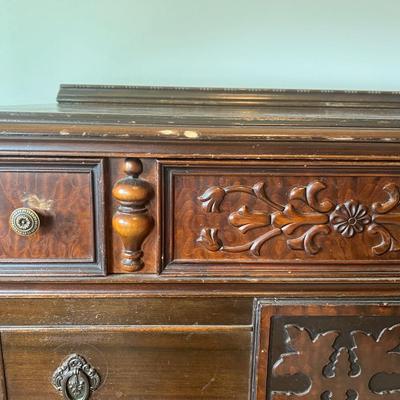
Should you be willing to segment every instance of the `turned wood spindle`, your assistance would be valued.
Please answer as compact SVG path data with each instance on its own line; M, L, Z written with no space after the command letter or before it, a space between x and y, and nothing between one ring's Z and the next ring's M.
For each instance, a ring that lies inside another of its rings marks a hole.
M125 160L124 171L127 176L116 182L112 192L113 196L119 203L117 210L113 217L113 230L121 237L123 244L123 248L121 256L121 264L123 269L128 272L132 272L140 270L143 266L143 262L142 258L143 254L142 247L143 242L153 228L154 222L146 207L152 196L153 192L151 185L146 181L139 178L143 168L141 161L135 158L128 158Z

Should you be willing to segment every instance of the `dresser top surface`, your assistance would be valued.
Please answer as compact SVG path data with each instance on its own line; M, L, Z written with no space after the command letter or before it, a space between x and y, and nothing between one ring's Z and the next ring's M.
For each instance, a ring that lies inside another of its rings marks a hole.
M58 104L43 106L0 107L0 132L4 135L19 133L34 133L38 131L56 136L117 137L171 140L289 140L386 141L400 141L400 94L395 92L362 92L223 89L170 88L114 86L62 85L57 98Z

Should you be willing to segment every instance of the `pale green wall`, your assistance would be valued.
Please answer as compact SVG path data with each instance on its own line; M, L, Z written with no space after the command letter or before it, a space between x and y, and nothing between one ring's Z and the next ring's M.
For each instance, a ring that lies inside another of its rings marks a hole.
M400 90L400 0L129 0L0 0L0 104L48 103L54 101L59 83L86 83L250 87L391 90Z

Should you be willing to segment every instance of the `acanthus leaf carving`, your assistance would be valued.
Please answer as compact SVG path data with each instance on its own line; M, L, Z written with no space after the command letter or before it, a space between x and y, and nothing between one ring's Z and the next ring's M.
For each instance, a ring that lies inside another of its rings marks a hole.
M225 189L221 188L222 187L213 186L208 189L200 196L198 198L203 204L203 208L208 212L220 212L220 206L222 202L224 199L226 193Z
M330 200L326 199L319 201L317 197L319 192L326 188L326 184L320 181L315 181L305 186L298 186L293 188L290 192L289 197L289 201L294 200L301 200L309 206L314 210L322 213L331 211L334 205Z
M375 202L372 206L372 211L379 214L383 214L387 213L393 209L399 204L400 198L400 192L398 186L393 183L387 183L383 188L384 191L388 194L389 198L386 202L382 203Z
M377 235L380 236L381 240L379 244L372 246L372 250L375 255L381 255L387 252L396 251L400 251L400 246L388 230L384 226L375 224L370 224L367 231L371 236Z
M250 211L246 205L241 207L238 211L234 212L229 215L228 219L232 226L237 227L243 234L253 229L269 226L271 222L271 217L268 213L256 211Z
M297 238L287 240L288 247L294 250L303 250L307 253L312 255L316 254L320 251L321 247L316 241L316 238L318 234L328 235L331 231L328 225L316 225L313 226L303 234Z
M250 195L267 204L274 209L278 210L282 210L284 207L274 202L266 195L265 186L265 182L257 182L253 187L237 185L238 186L230 186L224 187L213 186L207 189L198 199L202 204L203 208L208 212L216 213L221 211L220 207L225 198L227 194L234 193L245 193Z
M220 250L222 246L222 242L221 241L218 237L218 230L214 228L204 228L201 232L199 237L197 240L198 243L201 244L209 250L212 251L216 251Z
M241 252L248 251L255 256L259 256L262 248L268 241L277 236L283 236L290 250L301 250L310 255L315 255L322 249L322 245L316 235L329 235L333 230L345 238L351 238L366 231L368 235L380 237L380 242L371 247L372 254L378 256L394 251L399 251L400 247L387 225L400 225L400 213L391 212L400 204L400 188L393 183L386 184L383 189L389 196L388 200L382 203L376 202L369 207L353 199L337 204L326 198L320 199L322 191L328 187L321 181L314 181L306 185L293 187L289 192L287 204L280 204L271 199L267 192L265 182L260 181L251 186L242 185L222 187L213 186L207 189L199 198L205 211L214 213L221 212L221 206L227 196L231 193L244 193L267 205L272 211L250 210L247 205L243 205L236 211L230 213L228 217L229 224L244 234L257 229L267 229L257 237L243 244L226 244L218 235L215 228L203 228L197 241L211 251Z
M385 398L394 394L394 398L400 394L400 354L398 350L400 341L400 324L391 325L384 327L380 327L380 323L372 317L365 320L358 328L357 317L347 317L349 322L354 321L353 327L338 317L326 317L323 322L316 322L321 317L299 317L297 322L285 323L285 317L282 317L279 330L285 339L283 347L276 343L272 342L271 346L278 346L281 350L271 364L270 369L271 376L269 387L271 399L276 400L300 398L304 396L308 399L334 399L371 400L381 396ZM337 324L335 329L335 320Z

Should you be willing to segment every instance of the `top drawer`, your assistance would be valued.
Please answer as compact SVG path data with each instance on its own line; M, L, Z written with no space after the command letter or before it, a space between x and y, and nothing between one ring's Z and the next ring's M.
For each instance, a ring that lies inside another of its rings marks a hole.
M393 277L400 275L400 163L328 162L254 162L248 161L242 162L227 161L223 162L193 162L189 164L183 162L163 163L165 225L164 230L165 240L163 274L230 276L264 276L270 278L289 279L310 277L320 279Z
M85 275L103 275L105 271L104 255L103 192L103 181L102 164L101 160L69 159L58 160L27 159L23 160L0 160L0 274Z

